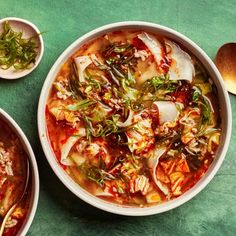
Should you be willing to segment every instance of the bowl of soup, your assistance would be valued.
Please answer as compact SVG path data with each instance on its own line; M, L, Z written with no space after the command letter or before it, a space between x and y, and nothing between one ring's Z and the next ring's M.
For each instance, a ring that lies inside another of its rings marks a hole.
M44 83L40 97L38 109L38 127L41 143L48 162L60 180L77 196L88 203L103 210L118 214L135 216L156 214L178 207L192 198L206 186L217 172L226 154L231 134L231 111L229 98L220 75L212 61L200 47L183 35L171 29L157 24L142 22L122 22L108 25L94 30L79 38L62 53L51 69Z
M17 124L4 110L0 109L0 186L0 213L2 220L10 208L17 203L13 211L7 219L3 233L4 236L26 235L27 232L33 220L37 207L39 192L39 180L37 164L31 146L23 132Z

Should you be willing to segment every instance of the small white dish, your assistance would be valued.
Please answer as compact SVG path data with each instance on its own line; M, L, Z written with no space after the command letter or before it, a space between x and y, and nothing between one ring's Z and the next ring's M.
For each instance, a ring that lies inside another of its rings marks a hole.
M40 62L42 58L44 51L44 45L42 35L41 35L39 30L35 25L28 21L20 18L10 17L6 18L0 19L0 34L2 33L2 29L3 25L4 22L8 21L12 29L17 32L22 32L23 34L23 38L29 38L38 35L35 39L37 46L37 55L35 64L30 68L28 69L21 70L17 70L12 67L6 70L0 68L0 78L5 79L9 79L9 80L13 79L17 79L25 76L32 72L38 65Z

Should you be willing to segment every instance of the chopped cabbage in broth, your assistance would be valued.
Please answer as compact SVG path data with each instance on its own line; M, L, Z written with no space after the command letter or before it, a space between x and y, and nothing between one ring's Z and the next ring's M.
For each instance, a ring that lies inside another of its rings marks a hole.
M125 205L148 206L161 203L178 197L194 186L207 170L212 162L219 145L221 131L216 88L206 71L199 61L182 47L172 40L148 32L127 30L108 33L85 44L72 56L62 66L53 84L46 108L47 125L49 138L56 157L63 168L79 185L91 193L105 200Z

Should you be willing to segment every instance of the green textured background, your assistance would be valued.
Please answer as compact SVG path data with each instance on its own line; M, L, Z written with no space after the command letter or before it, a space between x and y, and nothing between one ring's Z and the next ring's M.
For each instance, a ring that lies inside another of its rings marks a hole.
M159 215L144 217L128 217L112 215L94 208L81 201L62 185L50 168L42 151L37 132L37 110L38 100L42 85L51 67L57 58L72 42L85 33L104 24L120 21L131 20L144 20L168 26L186 35L200 46L213 59L217 50L224 42L236 41L236 1L207 1L202 0L198 1L156 0L149 1L141 0L111 1L95 0L63 0L28 0L0 0L0 18L12 16L28 19L38 26L41 31L49 31L43 35L45 46L45 53L39 67L31 75L16 81L10 81L0 80L0 107L9 113L19 124L27 136L35 152L39 167L41 182L40 197L36 216L27 235L118 235L228 235L236 235L236 161L235 157L236 149L236 123L233 123L233 129L230 148L220 170L208 186L191 201L178 208ZM236 118L236 97L230 95L234 121Z

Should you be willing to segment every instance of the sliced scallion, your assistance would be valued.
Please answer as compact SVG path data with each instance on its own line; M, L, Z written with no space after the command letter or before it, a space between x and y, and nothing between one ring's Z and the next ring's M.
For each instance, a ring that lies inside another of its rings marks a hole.
M35 63L37 55L37 46L34 40L34 37L28 38L30 39L23 38L23 33L21 32L15 32L11 27L8 21L5 21L3 25L3 31L0 36L0 65L1 69L5 69L6 70L10 68L12 66L17 70L21 70L30 68Z

